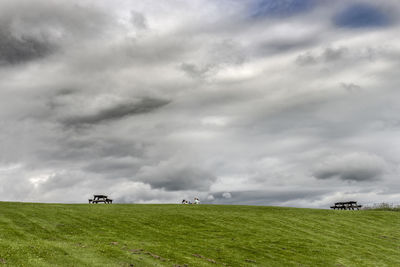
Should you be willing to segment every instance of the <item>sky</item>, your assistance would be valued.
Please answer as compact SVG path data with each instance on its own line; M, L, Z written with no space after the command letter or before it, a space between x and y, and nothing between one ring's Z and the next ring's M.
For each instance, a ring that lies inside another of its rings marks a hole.
M45 0L2 0L0 8L0 201L83 203L94 194L105 194L118 203L177 203L199 197L202 203L289 206L295 207L328 208L333 202L354 200L362 204L385 202L400 203L400 74L400 1L338 0L164 0L75 0L67 1Z

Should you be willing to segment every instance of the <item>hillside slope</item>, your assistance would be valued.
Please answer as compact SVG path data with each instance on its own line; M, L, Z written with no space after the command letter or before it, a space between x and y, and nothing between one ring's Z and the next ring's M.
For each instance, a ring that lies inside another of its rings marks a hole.
M2 202L0 206L0 264L11 266L258 266L400 266L400 212L356 211L338 211L269 207L201 205L86 205L12 203Z

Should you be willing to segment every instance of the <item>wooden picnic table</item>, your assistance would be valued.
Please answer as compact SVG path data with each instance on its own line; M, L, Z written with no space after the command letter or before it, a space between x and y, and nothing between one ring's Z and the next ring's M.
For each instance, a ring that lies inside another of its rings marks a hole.
M358 205L356 201L349 201L347 202L336 202L333 207L332 205L330 208L332 209L347 210L355 210L355 209L359 210L362 206L363 205Z
M93 199L89 199L89 203L97 204L102 202L106 204L112 204L112 202L113 200L108 198L108 196L104 195L94 195Z

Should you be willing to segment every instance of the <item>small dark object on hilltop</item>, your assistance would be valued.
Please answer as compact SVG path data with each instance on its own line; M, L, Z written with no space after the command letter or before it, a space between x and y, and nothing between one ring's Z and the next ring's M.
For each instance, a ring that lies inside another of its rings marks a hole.
M363 205L358 205L356 201L350 201L346 202L338 202L334 204L334 206L329 207L332 209L349 210L355 210L355 209L359 210L362 206Z
M94 195L94 198L92 199L88 199L90 205L90 203L97 204L101 202L102 202L106 204L112 204L112 202L113 200L108 198L108 196L104 195Z
M194 202L193 203L184 199L182 200L182 204L200 204L200 202L199 198L195 197L194 200Z

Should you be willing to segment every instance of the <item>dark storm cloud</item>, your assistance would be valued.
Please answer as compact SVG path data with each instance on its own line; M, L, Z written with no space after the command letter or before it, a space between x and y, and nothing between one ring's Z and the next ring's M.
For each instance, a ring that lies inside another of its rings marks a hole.
M85 169L95 172L100 172L104 170L105 166L110 166L110 169L115 169L116 164L124 164L123 162L125 158L134 158L143 156L148 146L127 138L116 139L115 137L99 137L95 139L90 135L84 135L66 134L60 131L56 133L63 137L52 141L56 143L48 147L43 147L37 150L37 156L41 158L42 161L51 162L58 162L62 163L69 162L74 163L75 161L84 163ZM83 161L86 159L90 159L91 160ZM121 158L120 162L116 161Z
M333 19L335 25L340 27L351 28L379 27L389 26L392 22L392 19L389 14L386 13L378 6L366 3L356 3L348 6L337 14L335 16Z
M88 115L82 115L68 118L62 121L66 125L72 126L77 125L91 125L96 124L107 121L117 120L126 117L140 114L149 113L162 107L170 103L171 102L163 99L148 98L144 98L136 102L130 102L122 103L118 105L98 111L97 113Z
M266 42L260 45L257 49L259 55L274 55L280 53L284 53L304 49L302 48L308 47L313 44L317 42L317 38L315 37L307 37L290 39L292 38L288 35L287 38L283 38L280 40L276 39L276 40Z
M0 65L8 64L12 64L23 63L32 60L36 59L41 58L49 54L53 49L53 45L45 40L36 39L35 37L25 36L16 37L7 29L0 29Z
M183 166L182 163L167 162L163 162L155 166L143 166L134 179L149 184L153 188L163 189L167 191L181 191L186 190L207 191L216 179L216 178L212 173L193 166Z
M345 181L373 181L377 179L382 172L382 170L369 167L365 168L360 167L362 168L352 169L344 169L330 170L332 169L320 170L317 171L313 174L319 179L323 179L338 178Z
M314 176L319 179L328 179L337 178L346 181L353 181L357 182L366 181L375 181L381 179L381 176L384 172L385 167L383 161L378 157L373 155L363 154L358 154L354 153L356 154L351 154L340 157L334 157L329 159L320 165L314 172Z

